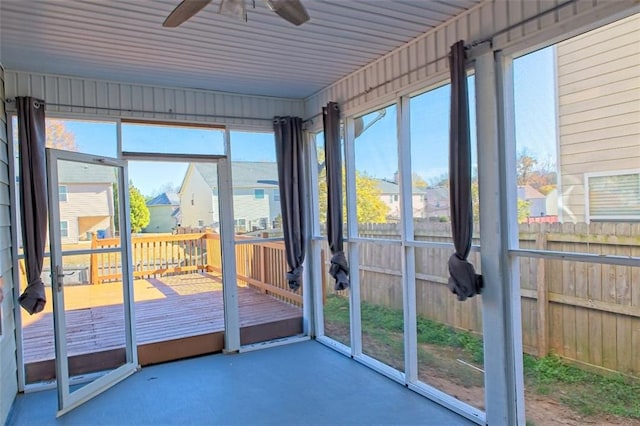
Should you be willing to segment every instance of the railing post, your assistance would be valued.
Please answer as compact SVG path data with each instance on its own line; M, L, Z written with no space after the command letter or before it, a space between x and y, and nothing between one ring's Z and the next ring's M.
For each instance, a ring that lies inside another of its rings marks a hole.
M90 268L91 284L98 284L98 257L97 253L93 252L90 256ZM95 233L92 233L91 248L93 250L97 248L97 237Z
M545 270L545 259L540 257L537 261L537 306L538 334L537 338L538 348L538 353L539 357L545 357L549 353L548 318L548 299L547 282ZM544 225L540 227L536 237L536 250L546 250L547 246L547 239L546 228Z
M206 272L210 272L210 268L213 264L213 251L212 249L213 245L211 241L210 240L210 235L212 234L208 229L203 235L202 237L204 240L206 251L206 265L204 265L204 268Z
M266 251L267 247L263 245L260 245L260 257L259 255L260 263L260 282L266 284ZM266 289L262 288L261 287L261 292L266 294Z

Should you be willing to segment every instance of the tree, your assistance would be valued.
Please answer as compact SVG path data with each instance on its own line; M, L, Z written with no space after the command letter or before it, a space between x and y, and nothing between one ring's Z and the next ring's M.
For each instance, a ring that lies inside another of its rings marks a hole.
M517 201L517 209L518 223L522 223L526 222L528 217L530 216L530 212L531 202L525 200L519 199Z
M479 187L477 179L472 180L471 189L472 203L473 215L474 223L479 223L480 216L479 195ZM530 216L530 212L531 202L519 199L517 201L517 209L518 223L523 223Z
M384 203L381 197L381 193L376 180L360 173L356 171L357 217L358 223L384 223L389 210L388 205Z
M131 184L129 186L130 208L130 214L131 228L132 232L138 233L150 223L150 213L143 196L137 188Z
M449 178L448 173L444 173L440 175L429 180L429 187L438 188L449 188Z
M414 188L418 188L425 189L429 186L425 179L421 176L415 172L413 172L412 175L412 185Z
M46 122L46 147L72 151L78 151L79 149L75 140L75 134L67 129L63 120L47 119Z
M517 160L517 184L520 186L528 185L532 174L537 164L537 160L534 158L532 154L526 147L519 152Z
M381 197L381 192L378 186L376 179L366 176L359 172L356 172L356 184L357 192L356 207L358 223L385 223L389 208L384 202ZM319 210L319 217L320 223L326 223L327 213L327 198L326 169L322 168L318 176ZM342 179L343 183L342 188L343 215L343 219L346 220L346 202L345 179L345 170L343 167L342 174ZM319 164L324 164L324 159L320 158ZM323 152L318 155L323 157Z
M520 186L528 185L536 189L545 195L556 187L557 175L555 164L549 160L545 161L538 161L528 149L524 148L519 152L517 160L517 184Z

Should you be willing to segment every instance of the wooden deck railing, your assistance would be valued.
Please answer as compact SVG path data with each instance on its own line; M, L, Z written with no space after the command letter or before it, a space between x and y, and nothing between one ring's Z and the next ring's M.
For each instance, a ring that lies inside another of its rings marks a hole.
M194 272L211 272L222 273L222 260L219 234L210 232L173 235L132 236L133 278L148 278L171 274ZM298 306L302 306L301 289L298 293L290 291L286 278L287 267L283 242L266 242L236 244L237 278L250 286L279 299ZM105 282L122 280L121 262L118 253L98 253L91 255L90 269L91 273L91 283L97 284ZM92 241L92 249L100 248L119 247L120 238L98 239L94 237Z
M297 292L290 291L286 277L287 267L284 243L271 241L255 242L236 244L236 264L237 278L246 284L274 297L297 306L302 306L302 289ZM219 235L214 233L207 233L205 238L210 242L208 246L211 254L209 271L221 273L221 263ZM237 241L253 239L250 237L236 236Z

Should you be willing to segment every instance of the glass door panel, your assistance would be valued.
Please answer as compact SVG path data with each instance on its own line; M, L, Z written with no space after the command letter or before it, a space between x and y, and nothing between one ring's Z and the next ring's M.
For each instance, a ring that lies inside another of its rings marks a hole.
M133 323L132 272L130 250L130 217L122 212L130 212L129 197L122 197L127 180L125 163L117 160L58 150L47 149L51 262L51 281L56 357L56 373L59 403L58 416L62 415L104 391L136 371L138 366Z

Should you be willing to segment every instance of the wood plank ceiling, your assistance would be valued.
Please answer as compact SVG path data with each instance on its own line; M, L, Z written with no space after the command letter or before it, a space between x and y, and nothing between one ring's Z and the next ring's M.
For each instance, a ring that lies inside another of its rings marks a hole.
M94 78L107 80L295 98L305 98L399 46L483 1L477 0L302 0L312 20L297 28L271 12L263 2L247 0L249 22L241 22L218 14L219 0L215 0L193 18L178 28L162 28L162 22L180 0L94 0L0 0L0 61L6 69Z

